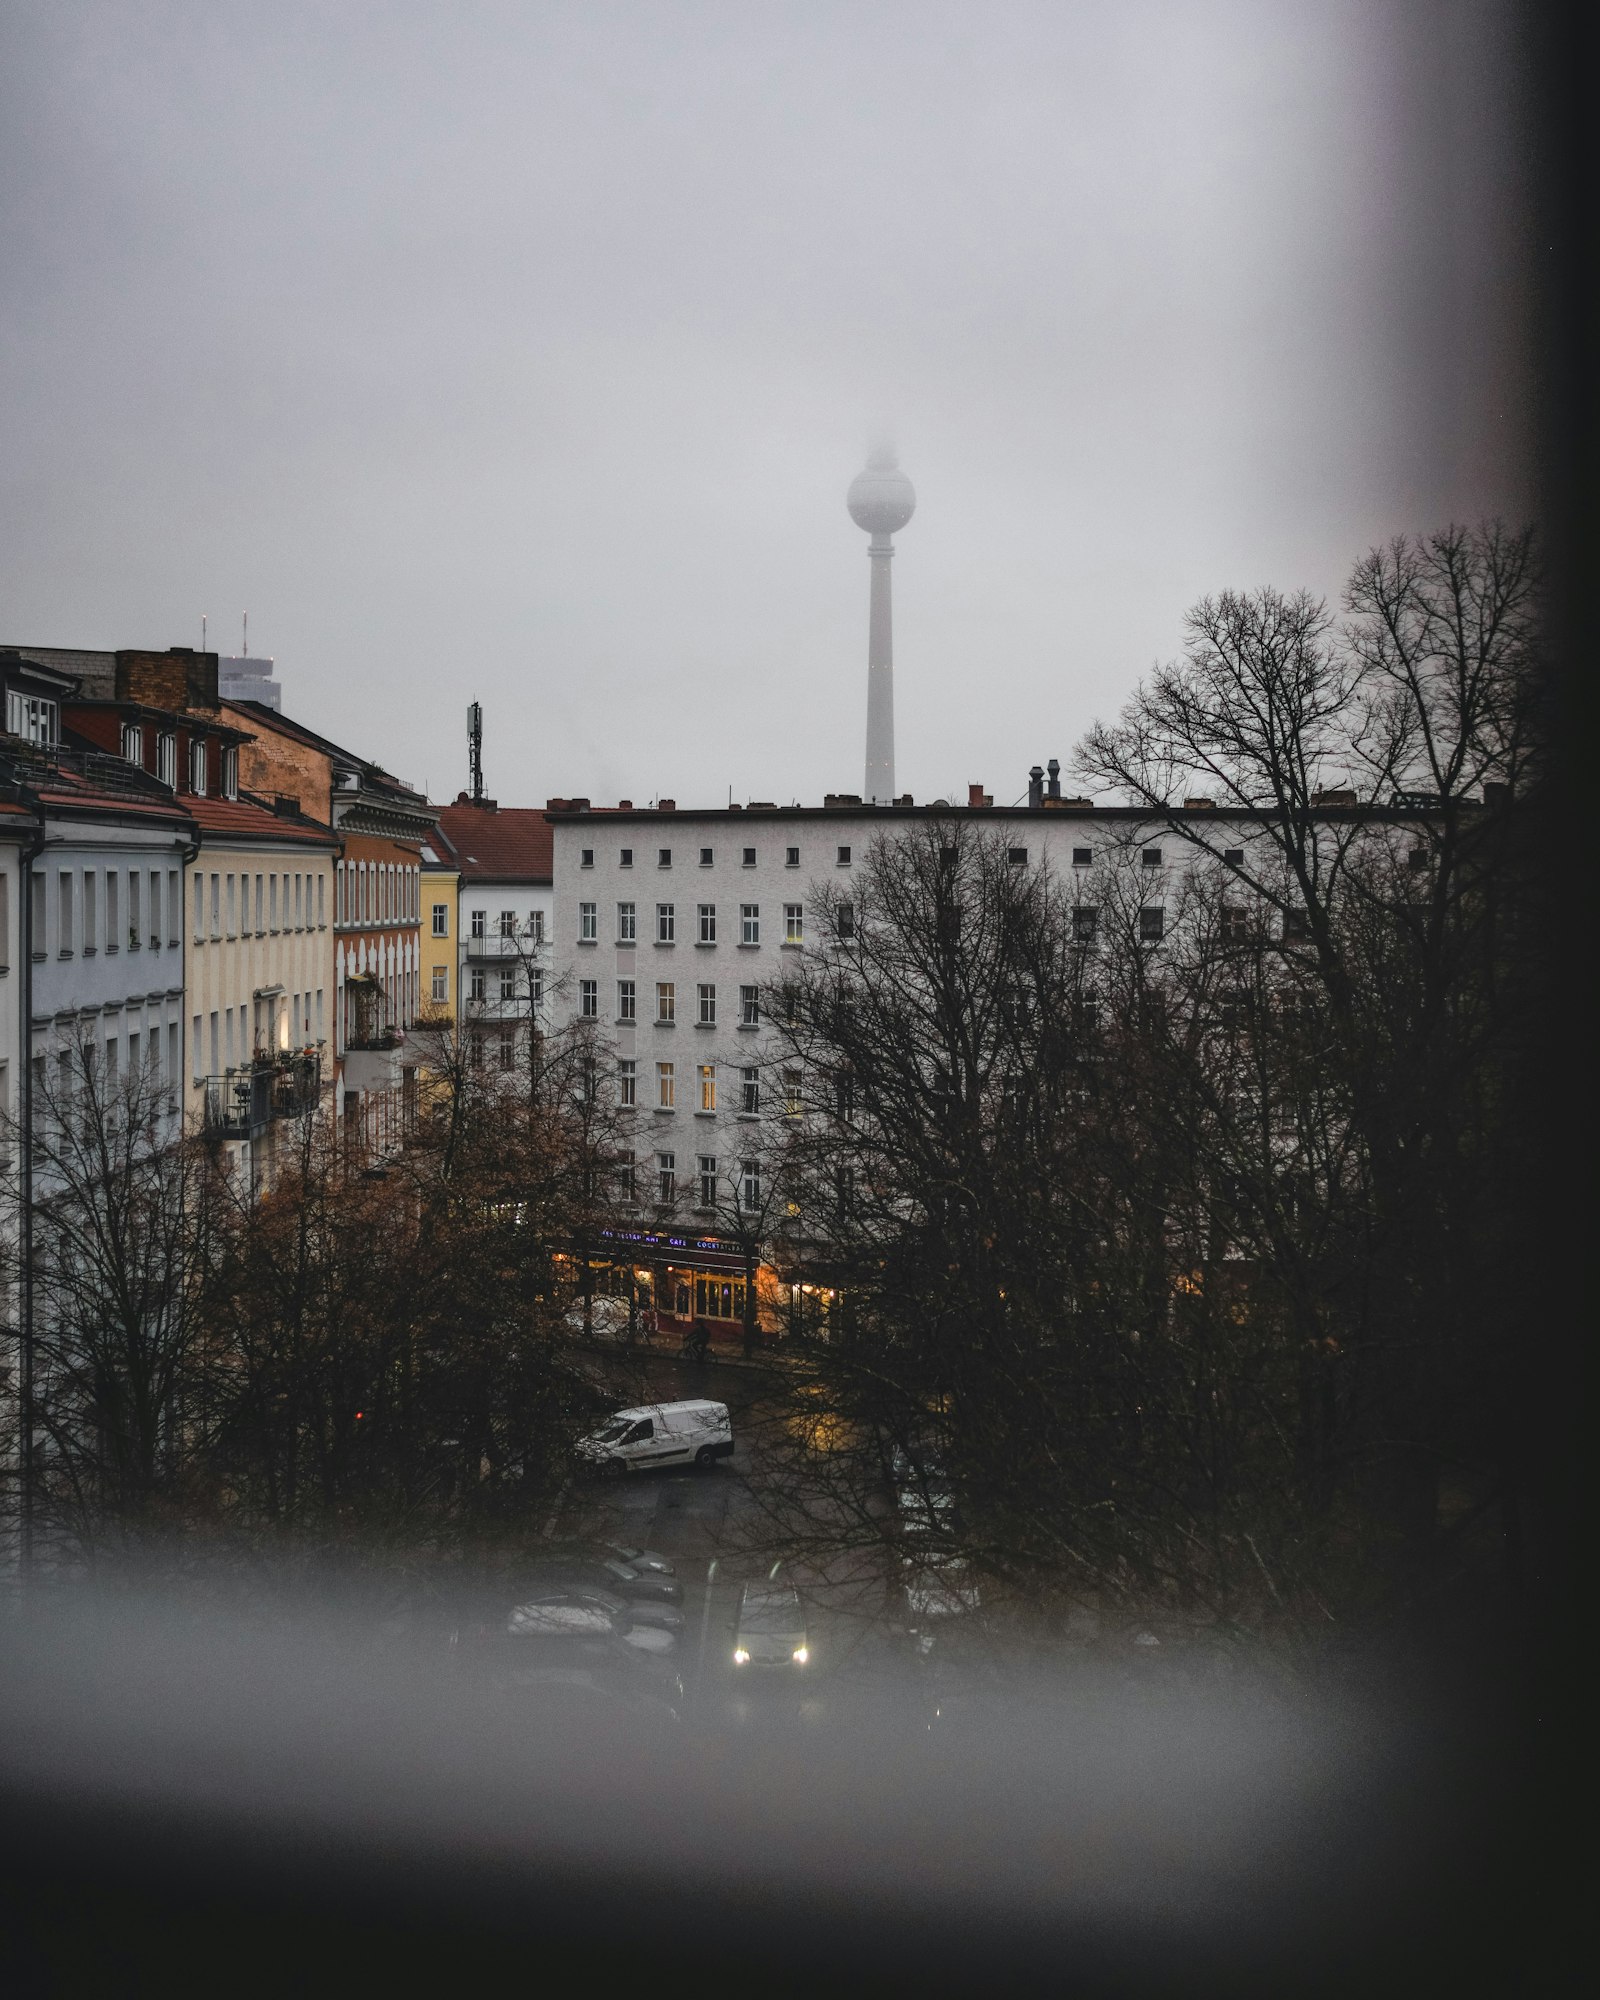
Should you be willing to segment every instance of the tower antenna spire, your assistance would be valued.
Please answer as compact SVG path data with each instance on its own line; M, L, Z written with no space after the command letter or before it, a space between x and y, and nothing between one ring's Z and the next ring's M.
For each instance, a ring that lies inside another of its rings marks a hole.
M869 803L892 804L895 796L892 616L890 565L894 552L891 537L910 521L916 505L913 484L899 468L894 450L885 443L869 454L866 468L850 483L846 505L856 525L869 533L870 576L867 727L863 798Z

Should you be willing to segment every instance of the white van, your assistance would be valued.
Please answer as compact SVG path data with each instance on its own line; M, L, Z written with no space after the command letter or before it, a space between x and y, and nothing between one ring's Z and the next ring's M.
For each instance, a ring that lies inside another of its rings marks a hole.
M619 1410L597 1431L577 1444L578 1457L596 1469L615 1475L674 1464L689 1464L708 1471L717 1459L733 1454L734 1442L727 1405L705 1400L691 1400Z

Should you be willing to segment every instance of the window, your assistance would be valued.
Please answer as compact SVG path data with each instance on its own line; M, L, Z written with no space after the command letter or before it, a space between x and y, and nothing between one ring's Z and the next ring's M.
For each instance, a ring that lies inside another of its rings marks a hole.
M657 931L657 942L663 944L673 943L675 938L675 906L670 903L658 903L656 907Z
M74 893L75 876L68 870L60 870L58 877L58 955L63 958L72 957L75 946Z
M83 950L86 956L96 952L98 933L97 878L94 870L86 870L83 877L82 912ZM4 934L6 911L3 878L0 878L0 964L4 964L5 939Z
M130 870L128 877L128 943L131 951L141 948L142 929L140 899L141 879L139 870ZM213 877L214 885L217 878Z
M449 936L449 914L448 905L444 903L434 903L431 912L431 935L436 938L444 938Z
M1291 909L1284 912L1283 921L1283 938L1285 942L1304 942L1309 936L1309 924L1307 914L1304 910Z
M855 915L853 905L849 903L842 903L837 906L835 913L835 926L837 936L841 939L853 938L855 931Z
M29 743L44 746L54 745L58 737L58 709L55 700L27 695L17 691L8 693L7 724L9 731Z
M741 1162L739 1189L739 1205L746 1213L759 1213L762 1197L760 1163L756 1160L747 1159Z
M1420 872L1427 869L1429 857L1426 846L1416 846L1409 850L1407 856L1407 865L1409 870L1413 872Z
M700 866L712 866L714 861L714 850L709 847L702 847L699 851Z
M1243 849L1228 849L1223 852L1223 860L1226 865L1242 868L1244 860Z
M168 942L175 948L179 945L181 937L182 912L180 882L178 871L170 868L167 872L167 913L169 932Z
M486 1000L486 970L480 966L473 966L469 972L469 999L475 1002L482 1002Z
M1162 867L1162 850L1155 847L1146 846L1141 853L1141 862L1143 867L1147 869L1156 869Z
M1160 942L1164 934L1164 906L1143 906L1139 913L1140 941L1146 943Z
M850 846L841 844L837 848L837 866L850 866L852 851Z
M698 1159L699 1205L701 1209L715 1209L718 1197L718 1163L715 1156L700 1155Z
M716 988L714 984L700 983L697 988L698 1006L698 1022L700 1026L709 1027L716 1026Z
M841 1070L835 1077L835 1112L841 1122L848 1123L852 1121L854 1113L854 1078L847 1070Z
M798 1070L785 1070L783 1077L783 1082L786 1116L795 1117L802 1115L803 1109L802 1078Z
M657 999L657 1023L670 1025L675 1023L675 982L658 982L656 987Z
M786 850L786 867L798 867L800 863L800 850L798 846L788 846Z
M516 970L510 967L501 967L499 973L499 999L502 1004L516 1000Z
M675 1107L675 1077L673 1062L658 1062L656 1066L658 1092L657 1101L658 1109L671 1110Z
M623 1108L632 1108L636 1106L637 1096L636 1060L632 1058L619 1059L618 1070L618 1101Z
M625 868L631 868L633 864L633 851L631 847L624 847L619 850L619 866Z
M122 757L131 763L142 768L143 764L143 731L140 725L133 723L125 723L121 730Z
M170 789L176 789L177 777L177 749L176 736L170 732L160 732L157 741L157 763L156 774L160 782Z
M1072 913L1072 934L1075 941L1084 942L1092 940L1096 934L1099 913L1097 906L1074 906Z
M759 986L746 984L740 986L740 1025L747 1028L754 1028L760 1026Z
M580 855L580 866L584 868L592 868L594 864L594 850L590 848L583 848Z
M803 907L797 903L785 903L784 908L785 930L785 944L798 945L803 942Z
M580 902L579 909L580 925L579 936L580 942L596 942L598 934L597 903L590 901Z
M598 981L593 979L580 980L580 1017L587 1019L597 1018L599 1013L598 988Z
M541 909L529 910L527 921L526 935L533 944L542 945L545 941L545 912Z
M256 934L260 936L264 934L264 875L258 872L255 877L254 892L254 926Z
M431 973L431 998L434 1004L446 1003L448 999L448 968L444 965L433 965Z
M225 933L231 940L236 934L236 910L235 877L230 871L225 878L224 901L224 921Z
M636 905L632 902L619 902L617 906L618 942L630 944L636 942L637 932Z
M1225 943L1235 945L1246 943L1249 936L1248 912L1240 905L1224 905L1221 911L1221 936Z
M747 1066L741 1069L741 1112L748 1117L758 1115L760 1110L760 1071L758 1067Z
M504 939L515 938L518 929L516 911L503 909L498 913L497 928L497 935ZM592 904L579 906L592 910L596 907Z
M672 864L672 849L668 847L659 847L658 852L658 866L662 868L669 868Z
M238 795L238 746L228 746L222 752L222 792L224 797L235 800Z
M617 1187L619 1200L630 1205L636 1202L636 1165L634 1153L619 1154L616 1164Z
M716 1109L716 1074L715 1065L710 1063L699 1064L698 1076L699 1084L699 1110L706 1113L714 1113Z
M1087 847L1073 847L1072 852L1072 865L1077 866L1089 866L1092 861L1092 850Z
M747 946L760 945L760 919L759 904L741 904L741 943Z
M1027 865L1028 851L1026 847L1010 847L1007 851L1007 857L1009 865Z
M530 1008L536 1012L543 1009L543 972L539 969L529 969Z
M268 872L268 917L270 930L274 935L279 931L278 898L279 880L277 872Z
M498 1065L501 1071L509 1071L514 1067L515 1057L515 1041L514 1030L502 1030L498 1038Z
M637 1019L636 1008L636 982L631 979L617 981L617 1019L623 1022L633 1022Z
M192 741L190 748L190 788L195 795L204 796L206 792L206 747L203 738Z
M486 935L487 914L483 909L473 909L469 915L469 934L472 939L483 939Z
M742 866L751 867L756 866L757 856L757 851L755 847L747 846L742 849Z
M671 1207L676 1202L676 1161L674 1152L660 1152L657 1156L657 1199L663 1207Z
M30 951L33 958L41 959L46 955L48 915L47 900L47 877L42 870L31 870L30 874L31 896ZM108 876L108 884L115 878Z
M716 942L717 925L716 905L703 903L698 906L699 943L713 946Z

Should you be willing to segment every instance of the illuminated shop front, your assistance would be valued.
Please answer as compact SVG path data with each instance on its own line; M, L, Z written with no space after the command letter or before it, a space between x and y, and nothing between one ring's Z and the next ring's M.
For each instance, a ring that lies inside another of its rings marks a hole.
M631 1293L641 1314L653 1308L661 1329L685 1335L698 1324L711 1337L743 1331L748 1285L745 1254L736 1242L715 1236L659 1231L618 1229L602 1232L609 1260L595 1271L596 1290L626 1301ZM765 1264L756 1266L757 1320L763 1331L777 1336L787 1331L787 1288Z

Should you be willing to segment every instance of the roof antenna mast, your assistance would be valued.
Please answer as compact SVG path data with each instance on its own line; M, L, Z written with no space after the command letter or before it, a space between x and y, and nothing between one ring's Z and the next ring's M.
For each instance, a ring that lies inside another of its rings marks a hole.
M482 764L482 706L476 701L469 705L467 716L471 796L474 803L481 803L484 794Z

